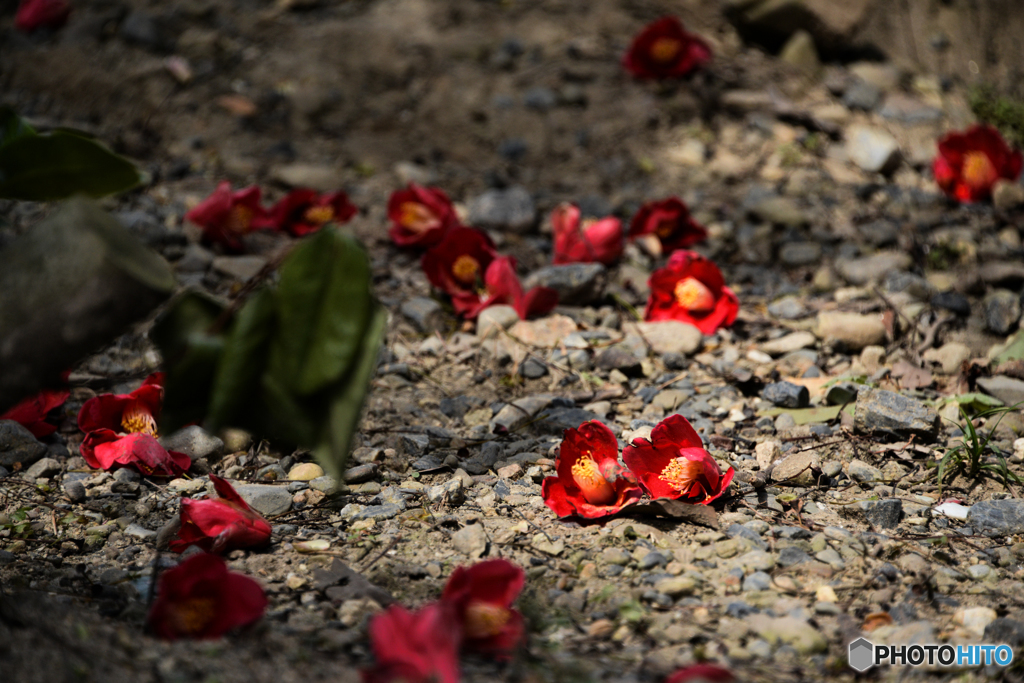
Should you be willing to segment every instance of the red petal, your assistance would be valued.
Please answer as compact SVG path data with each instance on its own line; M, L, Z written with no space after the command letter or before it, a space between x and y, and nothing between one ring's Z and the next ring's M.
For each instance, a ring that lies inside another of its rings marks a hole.
M44 27L54 29L59 28L65 24L70 12L70 5L64 0L23 0L19 6L15 16L15 27L22 32L31 32L37 28Z
M459 683L458 645L461 639L458 622L452 604L442 601L429 604L417 612L410 612L400 605L394 605L372 619L368 628L371 643L377 662L375 668L361 672L363 681L369 683L394 683L400 680L414 682Z
M36 395L23 400L0 415L0 419L11 420L17 422L26 428L37 438L41 438L53 433L58 427L45 421L51 411L64 404L70 395L70 391L62 390L44 390Z
M87 434L80 448L80 453L91 467L107 470L119 466L130 466L147 475L168 476L177 476L185 472L191 465L191 459L185 454L166 450L151 435L139 433L131 434L122 437L107 429L100 429Z

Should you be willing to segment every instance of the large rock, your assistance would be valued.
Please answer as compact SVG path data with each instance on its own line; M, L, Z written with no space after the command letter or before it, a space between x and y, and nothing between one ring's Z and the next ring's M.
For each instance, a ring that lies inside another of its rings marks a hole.
M11 468L18 462L24 467L35 463L47 453L47 447L41 443L24 427L20 423L9 420L0 420L0 466Z
M1024 500L1015 499L981 501L972 506L968 514L968 521L979 531L1003 535L1024 533Z
M225 443L219 438L210 434L197 425L191 425L159 439L160 443L169 451L176 451L184 453L194 460L207 457L213 454L220 453Z
M978 386L982 388L986 393L995 397L1008 406L1014 406L1024 401L1024 381L1001 375L991 377L981 378L977 380Z
M400 307L401 313L414 324L419 331L426 333L430 333L443 330L445 326L445 319L443 309L437 301L428 297L413 297L404 301Z
M829 343L849 351L859 351L865 347L884 343L886 338L886 329L879 315L864 315L855 313L833 312L822 311L818 316L816 333L824 342Z
M539 286L548 287L555 290L559 296L559 303L565 305L585 305L596 302L602 297L607 279L605 267L599 263L575 263L549 266L535 271L525 278L523 282L524 290Z
M1000 335L1005 335L1015 328L1021 317L1021 303L1020 296L1014 292L1001 289L997 289L988 294L985 298L983 303L986 325L989 330Z
M254 484L234 486L236 490L242 499L258 512L267 517L278 515L288 511L291 507L292 501L292 496L284 487Z
M854 423L856 432L867 434L889 434L904 438L914 435L921 439L933 441L938 432L940 418L934 410L917 400L898 393L879 389L859 390L856 402Z
M694 354L702 346L703 336L699 329L690 324L677 321L655 321L651 322L629 323L623 324L623 332L627 334L636 334L648 342L653 352L660 355L675 353L686 355Z

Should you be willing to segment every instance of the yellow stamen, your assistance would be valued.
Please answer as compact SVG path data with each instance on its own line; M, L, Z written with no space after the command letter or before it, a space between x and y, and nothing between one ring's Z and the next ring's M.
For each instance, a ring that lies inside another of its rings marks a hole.
M233 206L227 220L226 227L228 232L238 235L247 234L250 230L254 211L250 208L241 204Z
M439 223L438 217L424 205L418 202L406 202L400 205L400 216L399 223L410 231L417 233L421 233L432 228L436 227Z
M700 462L692 461L682 457L671 460L658 477L678 491L683 492L687 492L700 475L703 473L703 466Z
M592 505L606 505L614 501L616 497L614 490L589 454L583 454L571 468L571 473L574 481L579 487L584 498Z
M710 289L696 278L688 277L678 282L674 289L674 295L680 306L694 313L707 313L714 309L715 305L714 297Z
M671 236L675 230L676 226L676 221L671 219L667 219L659 222L655 232L661 238L667 238Z
M987 155L979 151L973 151L965 154L962 167L962 176L966 184L972 188L979 189L989 187L998 177L998 173Z
M511 611L500 606L479 601L472 601L466 609L464 626L465 634L468 638L477 639L490 637L500 634L511 619Z
M676 58L682 47L681 42L673 38L666 37L662 37L655 40L651 45L649 52L650 56L656 61L660 63L667 63Z
M151 435L155 435L157 431L156 421L153 417L146 409L139 405L135 405L123 411L121 425L126 433L142 433Z
M330 221L334 218L334 210L329 206L314 206L306 210L304 214L305 221L317 225L322 225Z
M471 256L463 254L459 256L452 265L452 274L458 281L464 284L470 285L476 282L480 267L479 262Z
M214 618L216 611L215 601L211 598L192 598L179 602L174 606L172 614L178 633L194 635L200 633L210 622Z

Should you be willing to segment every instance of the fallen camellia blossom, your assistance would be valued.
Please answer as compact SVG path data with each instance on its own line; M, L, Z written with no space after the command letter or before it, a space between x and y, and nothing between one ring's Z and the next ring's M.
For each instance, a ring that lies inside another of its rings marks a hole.
M108 429L101 429L87 433L80 447L80 453L90 467L99 469L108 470L118 467L133 467L144 475L163 476L179 476L190 468L191 460L187 454L175 451L168 451L151 435L147 433L118 434Z
M645 235L652 234L658 237L663 253L670 253L675 250L687 248L705 240L707 236L706 228L694 221L685 203L675 196L663 200L647 202L638 211L631 221L629 232L630 239Z
M458 226L459 222L452 204L447 195L440 188L424 187L411 182L406 189L393 192L389 199L387 213L392 223L389 234L393 242L400 247L430 247L441 242L448 231Z
M685 667L674 672L666 679L664 683L736 683L737 680L731 671L714 664L703 663Z
M204 237L208 241L220 244L234 251L241 251L242 245L241 238L257 229L271 227L266 211L261 205L261 189L255 185L234 192L229 181L222 181L211 195L185 214L185 219L202 228Z
M370 621L368 630L376 662L375 667L361 671L362 683L458 683L460 678L458 654L461 632L454 605L446 600L426 605L416 612L411 612L399 605L393 605Z
M23 400L0 415L1 420L12 420L22 425L37 438L42 438L56 432L57 426L46 421L48 414L65 403L70 395L68 390L44 390L35 395Z
M441 243L428 250L422 258L422 269L433 286L451 296L457 313L463 313L477 304L480 300L476 293L483 285L484 274L497 255L494 244L487 234L477 229L468 227L456 227L450 231Z
M296 237L301 237L317 231L327 223L345 223L358 213L358 209L350 202L346 193L340 191L327 194L320 194L310 189L296 189L285 196L269 210L267 223Z
M557 305L558 295L555 290L545 287L535 287L524 293L518 277L515 272L515 259L510 256L503 256L494 259L488 267L484 278L485 290L483 294L474 294L459 297L460 301L455 304L457 309L463 312L465 318L471 320L476 318L482 310L492 305L503 304L511 305L522 320L548 313Z
M609 428L598 421L588 421L577 428L565 430L556 466L558 476L545 478L542 483L542 494L545 504L560 517L576 515L590 519L598 518L617 513L624 507L638 501L643 495L634 476L620 466L617 440Z
M671 16L665 16L645 26L632 42L622 61L623 67L635 77L643 79L661 79L682 77L710 61L712 54L710 47L702 38L687 32L679 19Z
M1022 152L1010 148L996 129L985 125L976 125L963 132L950 132L938 142L938 154L933 161L933 174L937 183L946 195L963 202L976 202L985 200L991 196L993 186L999 178L1014 181L1020 176L1022 168Z
M671 255L665 267L654 271L649 280L650 293L645 313L645 321L674 320L692 324L705 334L713 334L718 328L730 326L738 316L739 302L735 294L725 285L723 276L715 264L696 252L680 250Z
M251 624L261 618L268 603L262 587L254 579L229 571L224 560L216 555L201 553L190 557L177 566L167 570L160 576L158 595L147 617L148 626L155 635L166 640L175 640L180 638L203 639L217 638L232 630Z
M28 33L40 28L56 29L62 27L66 22L70 13L70 5L64 0L22 0L15 15L15 25L18 30Z
M605 265L612 265L622 256L624 245L621 222L618 218L608 217L581 221L581 213L579 208L573 204L562 203L553 210L551 217L554 238L553 257L553 264L582 263L599 262Z
M451 574L440 599L454 605L457 617L462 625L463 646L471 650L487 654L506 661L523 638L524 630L522 615L512 605L524 587L525 575L521 568L505 559L499 558L478 563L469 567L459 567Z
M683 416L677 414L670 416L654 427L649 440L638 438L624 448L623 461L652 498L682 499L693 504L709 504L724 493L733 479L735 472L731 466L723 476L717 463L704 448L700 437L690 424Z
M163 373L155 373L148 377L139 388L127 394L102 394L89 399L83 405L78 414L78 427L86 433L104 429L120 433L143 433L155 436L163 398Z
M178 533L178 538L170 541L169 546L172 551L181 552L190 546L195 545L207 552L220 553L235 549L262 547L270 541L271 527L264 517L250 507L226 480L211 474L210 479L213 483L219 498L196 500L182 498L180 505L181 526Z

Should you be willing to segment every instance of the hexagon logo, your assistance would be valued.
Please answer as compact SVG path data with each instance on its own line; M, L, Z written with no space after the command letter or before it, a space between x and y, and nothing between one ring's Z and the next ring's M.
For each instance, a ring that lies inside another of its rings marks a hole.
M859 672L864 672L874 665L874 644L862 637L850 643L848 651L848 660L850 667Z

